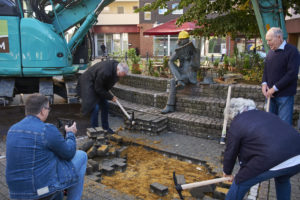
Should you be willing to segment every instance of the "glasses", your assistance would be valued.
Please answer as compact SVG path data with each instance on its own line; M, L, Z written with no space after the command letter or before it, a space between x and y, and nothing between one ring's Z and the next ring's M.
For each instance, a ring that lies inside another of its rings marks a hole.
M49 111L51 110L51 107L43 107Z

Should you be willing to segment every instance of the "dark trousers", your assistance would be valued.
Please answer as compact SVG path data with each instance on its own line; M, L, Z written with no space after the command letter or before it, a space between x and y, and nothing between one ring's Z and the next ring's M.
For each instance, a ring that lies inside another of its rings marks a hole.
M108 103L106 99L100 99L99 103L97 104L96 105L93 110L91 116L91 126L94 128L99 126L99 120L98 118L100 108L101 110L101 124L103 129L106 130L109 128L108 117L108 111L109 107Z

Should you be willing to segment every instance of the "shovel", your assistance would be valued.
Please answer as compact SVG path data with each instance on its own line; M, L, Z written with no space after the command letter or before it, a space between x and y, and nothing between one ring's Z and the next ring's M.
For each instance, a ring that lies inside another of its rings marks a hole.
M177 183L177 179L174 171L173 173L173 177L176 190L177 191L179 195L182 200L184 199L182 195L182 190L190 189L199 187L213 184L221 182L229 181L232 178L228 177L225 177L213 179L204 181L191 183L187 184L179 184Z
M116 102L117 104L128 119L130 121L132 126L135 124L134 117L134 112L131 113L132 116L131 117L120 103L117 98ZM111 95L115 96L111 91L110 92Z
M231 85L229 85L228 90L226 103L224 115L224 119L222 133L220 140L220 144L225 144L226 132L228 117L228 110L230 105L231 91Z

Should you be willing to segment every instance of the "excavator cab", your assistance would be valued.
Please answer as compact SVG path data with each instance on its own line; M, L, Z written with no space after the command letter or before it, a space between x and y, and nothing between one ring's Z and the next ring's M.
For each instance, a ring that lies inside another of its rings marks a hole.
M89 35L89 31L93 25L97 22L97 18L103 8L113 2L113 0L13 0L0 0L0 105L2 99L11 99L16 94L39 92L52 98L54 93L67 99L68 102L74 102L70 99L76 99L76 94L74 91L77 81L77 72L81 69L85 69L90 61L88 53L90 48L93 46Z

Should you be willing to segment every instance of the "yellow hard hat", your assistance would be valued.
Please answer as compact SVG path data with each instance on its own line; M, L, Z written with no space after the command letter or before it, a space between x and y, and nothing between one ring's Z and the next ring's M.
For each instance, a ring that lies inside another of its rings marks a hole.
M189 38L189 33L186 31L181 31L178 36L178 39L184 39Z

